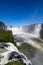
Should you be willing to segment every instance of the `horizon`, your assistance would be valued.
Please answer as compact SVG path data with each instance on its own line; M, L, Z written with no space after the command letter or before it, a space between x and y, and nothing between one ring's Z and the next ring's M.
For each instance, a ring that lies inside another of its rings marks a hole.
M22 26L34 24L43 23L43 0L0 0L0 21L4 22L7 26Z
M27 24L19 26L9 25L7 25L4 23L6 26L18 27L26 26L31 25L33 25L35 24L31 24ZM40 24L43 24L43 23L34 23L36 24L35 25Z

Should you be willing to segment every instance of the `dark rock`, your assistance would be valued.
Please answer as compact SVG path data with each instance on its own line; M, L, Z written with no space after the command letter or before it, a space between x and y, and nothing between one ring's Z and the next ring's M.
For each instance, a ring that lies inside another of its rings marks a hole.
M8 60L17 59L17 61L22 62L23 64L23 59L27 59L22 55L20 55L20 54L16 52L12 52L12 54L11 52Z

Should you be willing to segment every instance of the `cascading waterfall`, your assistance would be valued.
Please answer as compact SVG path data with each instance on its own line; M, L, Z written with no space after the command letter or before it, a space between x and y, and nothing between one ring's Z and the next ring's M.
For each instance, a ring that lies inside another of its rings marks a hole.
M12 31L13 35L17 33L17 34L23 31L22 27L12 27L10 30ZM6 29L9 30L9 29L10 28Z
M32 65L31 61L27 59L27 58L23 53L19 52L16 46L15 46L11 43L4 43L4 48L1 53L0 56L2 57L0 58L1 62L0 65L3 65L11 61L24 61L22 62L27 64L25 65ZM18 59L18 57L19 57L19 58Z
M40 36L41 24L37 24L36 23L35 28L33 33L38 37L40 37Z
M8 26L7 25L6 30L11 30L14 36L14 34L15 34L28 33L35 35L38 37L40 37L40 33L41 27L42 24L34 24L32 25L23 26L15 27L11 26L13 27Z

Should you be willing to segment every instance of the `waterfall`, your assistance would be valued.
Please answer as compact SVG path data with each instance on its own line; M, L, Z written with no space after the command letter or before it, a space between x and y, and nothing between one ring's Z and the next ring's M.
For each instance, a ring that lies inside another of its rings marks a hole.
M36 23L35 28L33 33L38 37L40 37L40 36L41 24L37 24Z
M23 26L13 27L15 26L10 27L12 26L8 26L7 25L6 30L11 30L14 36L15 33L16 34L25 33L29 33L34 35L38 37L40 37L40 33L41 27L42 24L33 24L31 25Z
M17 47L12 44L14 43L4 43L4 48L0 54L1 58L0 57L1 62L0 65L3 65L9 62L14 61L21 61L27 65L32 65L31 61L29 60L28 59L24 54L18 51ZM6 48L6 46L7 46L7 47ZM18 57L19 57L19 58L18 59Z

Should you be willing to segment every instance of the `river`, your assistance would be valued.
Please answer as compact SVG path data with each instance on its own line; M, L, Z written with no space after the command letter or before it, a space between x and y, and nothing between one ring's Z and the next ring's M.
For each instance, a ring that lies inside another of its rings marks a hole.
M20 52L24 53L28 57L28 59L30 59L32 63L32 65L43 65L43 41L38 38L35 36L34 35L30 35L30 34L24 34L22 33L22 34L17 34L13 36L15 37L15 40L16 40ZM28 45L30 45L33 46L31 47L31 50L28 50L29 48ZM33 57L29 56L30 51L31 51L31 55L34 55ZM27 47L26 47L26 44L27 44ZM34 48L34 50L32 50ZM26 49L28 49L26 50ZM25 46L25 47L24 46ZM27 50L28 50L28 51ZM32 51L31 50L32 50Z

